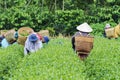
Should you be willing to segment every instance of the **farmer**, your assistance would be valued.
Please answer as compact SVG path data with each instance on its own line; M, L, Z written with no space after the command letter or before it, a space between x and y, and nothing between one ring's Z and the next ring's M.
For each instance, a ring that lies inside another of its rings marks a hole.
M86 22L78 26L77 27L78 32L75 33L72 37L72 47L74 51L76 51L75 48L75 37L78 36L90 36L90 34L88 33L92 32L92 29ZM78 56L81 57L79 58L83 60L84 58L88 57L88 54L81 53L80 55L78 52Z
M105 25L103 36L106 37L107 37L106 34L105 30L111 28L110 24L106 24L106 27Z
M16 32L11 33L5 34L5 36L2 40L1 43L1 47L6 48L10 45L16 43L17 37L18 37L18 33Z
M49 40L49 37L47 36L43 36L43 41L41 42L46 43L48 44Z
M50 40L48 36L43 36L39 33L37 33L38 38L43 41L41 42L44 43L48 44L49 40Z
M24 54L24 55L28 55L27 54L32 52L36 52L37 50L42 48L42 42L39 38L38 40L38 37L36 33L31 33L28 37L26 41L25 41Z

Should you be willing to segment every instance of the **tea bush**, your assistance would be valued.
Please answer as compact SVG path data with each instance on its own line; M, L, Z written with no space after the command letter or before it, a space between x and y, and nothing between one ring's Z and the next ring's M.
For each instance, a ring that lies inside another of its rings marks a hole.
M15 44L11 46L10 46L7 48L0 48L0 80L2 80L6 78L7 76L11 76L12 73L10 72L14 70L19 62L23 56L24 55L20 53L23 53L23 49L22 46Z
M94 48L91 53L91 54L85 62L86 67L85 74L86 72L86 77L90 79L91 80L118 80L120 79L119 75L120 76L119 72L120 70L119 66L120 66L119 60L120 56L118 55L120 55L119 50L120 52L120 45L119 47L120 43L119 40L113 40L115 39L110 40L103 38L96 37L97 39L96 38L94 44Z
M44 47L40 50L27 56L23 57L23 46L18 45L14 45L10 46L7 48L6 49L0 48L0 79L3 80L5 79L10 80L34 80L38 79L43 80L119 80L120 78L120 67L119 69L120 63L119 59L120 57L120 45L119 47L120 43L119 40L113 39L110 40L106 38L100 37L95 36L94 42L94 46L89 56L85 61L81 61L74 51L72 50L71 45L71 40L70 38L60 37L54 37L53 40L52 38L48 44L44 44Z
M7 79L26 79L24 80L29 79L27 80L31 79L35 80L37 79L44 80L48 79L46 80L67 79L65 80L81 79L85 79L84 74L82 74L82 72L84 69L84 67L82 67L83 62L80 61L78 57L77 57L73 51L70 46L71 46L70 43L69 44L70 40L68 39L54 39L56 40L51 40L51 41L48 45L44 45L44 48L35 53L32 54L27 56L22 59L21 63L18 64L16 68L16 69L13 70L12 75L12 76ZM67 42L68 40L69 42Z

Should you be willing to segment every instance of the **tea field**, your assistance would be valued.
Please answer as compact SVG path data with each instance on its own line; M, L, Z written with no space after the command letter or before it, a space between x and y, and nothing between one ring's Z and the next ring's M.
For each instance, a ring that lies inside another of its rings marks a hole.
M74 51L72 50L71 46L71 39L69 38L64 38L58 37L50 40L51 41L47 44L44 44L44 47L40 50L35 53L25 56L23 54L23 46L21 45L16 44L12 45L5 49L1 48L0 49L0 80L120 80L120 39L117 40L113 39L110 40L102 37L95 37L94 42L94 46L89 56L85 61L81 61Z

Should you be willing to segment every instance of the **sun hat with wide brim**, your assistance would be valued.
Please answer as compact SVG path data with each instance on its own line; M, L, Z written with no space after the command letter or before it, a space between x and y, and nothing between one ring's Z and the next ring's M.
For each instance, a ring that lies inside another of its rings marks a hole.
M35 42L39 39L38 38L36 34L31 34L29 37L29 41L34 42Z
M92 32L92 29L86 22L82 24L78 26L77 25L77 30L84 32Z

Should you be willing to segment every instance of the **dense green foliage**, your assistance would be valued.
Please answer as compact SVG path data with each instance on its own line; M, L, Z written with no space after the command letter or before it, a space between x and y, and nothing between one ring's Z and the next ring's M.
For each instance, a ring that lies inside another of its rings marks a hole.
M43 80L119 80L120 78L120 60L119 62L120 54L120 49L119 43L120 45L119 39L117 40L114 39L110 40L106 38L99 37L95 37L94 43L94 47L89 56L85 61L81 61L79 58L72 49L71 46L70 38L57 38L51 39L50 43L47 45L45 44L43 48L37 52L30 55L27 55L25 58L23 55L23 46L17 45L16 44L9 47L5 49L1 48L0 49L0 80L8 79L13 80L34 80L38 79Z
M52 35L56 35L59 33L66 34L64 35L73 34L76 30L76 26L77 26L84 22L88 22L90 24L101 24L101 26L107 24L105 23L118 24L120 21L120 9L119 4L120 6L120 1L118 0L13 0L0 0L0 29L9 29L13 28L18 29L23 26L27 26L32 28L36 31L38 31L42 29L49 29ZM94 28L95 32L99 32L100 33L98 34L102 34L101 30L100 31L98 30L98 26L97 26L95 27ZM99 27L100 30L100 28L103 29L103 27ZM114 24L113 27L115 26Z
M8 49L4 48L0 48L0 80L4 80L7 76L11 76L13 70L16 69L17 64L19 64L19 60L20 62L23 57L21 53L23 53L23 49L22 46L18 45L14 44L16 45L13 45L7 48Z
M24 57L23 54L23 46L15 44L10 46L7 48L0 48L0 80L32 80L36 79L45 80L120 80L120 64L119 57L120 59L119 39L117 40L111 39L113 40L109 40L105 38L101 37L95 37L94 46L94 47L89 56L85 61L81 61L79 58L72 49L71 47L70 38L57 38L51 39L50 43L47 46L45 43L43 48L37 52L30 55L28 55ZM27 26L32 28L36 31L38 31L42 29L47 29L49 30L51 35L57 35L61 33L65 35L69 35L73 34L76 30L76 26L77 26L84 22L88 22L91 26L93 29L92 35L102 36L104 27L106 23L110 23L112 27L115 27L120 21L120 1L118 0L0 0L0 30L3 29L10 29L14 28L18 30L20 27Z

